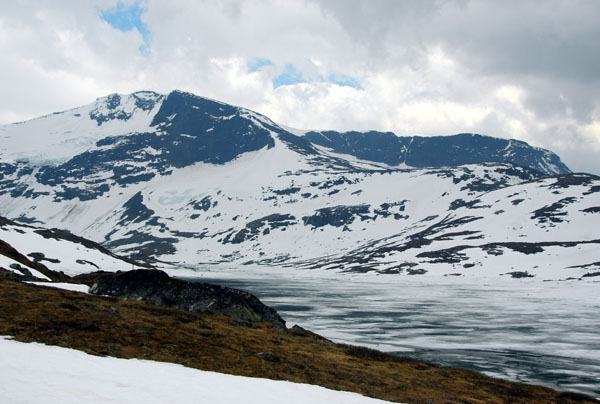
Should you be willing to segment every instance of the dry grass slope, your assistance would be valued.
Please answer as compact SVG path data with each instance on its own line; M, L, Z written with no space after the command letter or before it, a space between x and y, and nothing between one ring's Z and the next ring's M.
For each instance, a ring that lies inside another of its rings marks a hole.
M195 368L234 374L316 384L334 389L352 391L386 400L413 403L565 403L598 403L593 399L576 394L562 393L546 388L497 380L469 371L445 368L364 348L331 343L311 333L277 332L264 323L251 327L237 324L227 317L205 314L196 314L134 302L94 296L50 288L27 285L8 280L0 276L0 335L10 335L21 341L34 341L77 349L96 355L108 355L123 358L139 358L178 363Z

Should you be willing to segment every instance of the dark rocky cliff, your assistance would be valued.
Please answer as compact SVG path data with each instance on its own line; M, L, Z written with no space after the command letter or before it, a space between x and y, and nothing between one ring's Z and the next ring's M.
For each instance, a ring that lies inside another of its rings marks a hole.
M106 295L129 300L142 300L154 305L171 307L193 312L206 312L226 315L238 320L248 322L271 322L274 328L281 330L286 329L285 322L279 315L275 309L265 305L256 297L250 293L235 289L210 284L191 282L170 278L165 272L157 270L135 270L121 273L103 275L98 277L90 289L90 293L101 295Z
M531 146L522 141L497 138L476 134L465 133L449 136L422 137L418 136L397 136L391 132L364 132L308 131L305 136L310 142L330 148L337 152L352 155L362 159L388 164L394 166L404 163L409 166L418 168L431 167L458 166L468 164L491 163L510 163L535 170L544 175L550 175L570 173L569 169L554 152Z

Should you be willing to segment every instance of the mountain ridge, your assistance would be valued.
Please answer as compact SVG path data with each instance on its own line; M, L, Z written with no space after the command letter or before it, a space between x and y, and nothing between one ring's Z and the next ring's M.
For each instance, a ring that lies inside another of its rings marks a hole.
M175 90L166 95L150 91L140 91L129 94L119 94L115 93L99 98L92 104L8 125L0 125L0 134L5 139L14 140L15 136L5 135L12 129L45 119L71 114L71 117L80 118L78 124L71 124L77 128L88 132L83 145L91 145L92 136L96 142L108 136L106 126L133 121L131 125L126 125L120 129L120 134L142 133L162 125L168 134L181 134L180 128L189 128L188 122L193 110L185 110L183 122L178 115L182 115L182 106L214 113L226 109L231 117L237 113L260 119L267 127L294 137L300 137L293 132L299 133L311 143L329 147L337 152L347 152L356 157L375 162L385 162L392 166L397 166L407 160L371 159L354 150L343 149L340 145L341 141L326 143L322 138L334 135L343 141L364 142L368 138L387 136L386 145L402 149L415 142L425 142L425 148L431 148L432 143L449 140L448 144L442 144L443 148L464 146L460 139L470 135L477 142L492 141L501 143L501 150L516 143L529 151L535 151L541 156L549 160L550 164L531 167L547 175L571 172L555 154L547 150L531 146L525 142L513 139L508 140L477 134L463 134L427 137L415 136L399 136L390 132L369 131L365 132L352 131L348 132L327 131L302 131L288 130L259 113L179 90ZM418 164L410 167L418 168L488 162L508 162L527 167L527 160L516 162L508 156L495 156L488 154L487 159L465 160L456 159L445 164L433 161L428 165L422 164L423 156L408 157ZM0 156L3 160L43 162L27 156L26 150L14 151L16 146L21 146L21 149L32 146L31 144L9 145L13 152L7 156L8 147L0 148ZM82 112L87 108L88 121L94 121L95 126L81 128ZM59 143L62 145L73 139L68 138ZM202 121L195 118L195 125ZM78 153L88 150L79 148ZM169 122L176 117L176 122Z
M175 90L166 96L151 92L104 96L92 104L19 125L0 127L0 137L6 140L0 147L0 214L20 222L38 221L48 227L64 228L133 258L193 267L208 265L277 265L298 268L329 268L337 271L409 274L470 275L521 272L545 277L534 260L521 266L523 250L510 248L518 244L537 245L536 259L548 267L546 274L556 279L577 278L588 272L571 268L600 262L592 249L596 239L590 230L598 220L600 180L595 176L571 173L555 154L515 141L470 134L436 138L400 138L390 133L290 132L257 112ZM580 255L567 254L564 263L551 258L566 251L560 243L569 243Z

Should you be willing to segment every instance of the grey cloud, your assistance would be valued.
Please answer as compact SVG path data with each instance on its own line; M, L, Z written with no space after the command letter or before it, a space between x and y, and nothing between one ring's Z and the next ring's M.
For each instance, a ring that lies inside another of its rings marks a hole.
M500 137L521 137L535 145L573 154L576 147L600 151L600 139L585 125L600 120L600 43L600 2L567 0L493 2L489 1L395 0L239 0L226 1L148 0L142 18L152 33L151 48L146 56L137 51L143 40L135 31L122 33L101 20L97 11L115 6L117 0L50 2L49 1L8 2L0 12L0 52L11 57L0 60L0 71L5 79L0 84L1 91L12 96L0 102L0 119L6 120L16 116L30 117L82 104L109 93L147 89L165 92L178 88L258 110L285 124L316 128L393 130L403 134L446 134L458 131L476 131ZM272 80L287 63L293 64L309 82L294 87L273 89ZM330 75L354 77L360 82L360 90L341 88L319 80ZM504 86L513 86L523 91L519 102L498 98L496 91ZM248 63L261 58L272 59L274 66L255 73L248 72ZM600 173L600 164L588 159L595 168Z
M492 76L498 79L526 85L530 77L552 79L555 89L559 84L565 87L564 93L575 89L571 82L597 86L600 80L600 2L585 1L511 1L507 2L475 1L412 1L376 0L367 2L322 0L317 2L324 10L337 18L354 39L372 48L371 53L381 57L379 63L388 64L400 50L406 64L419 68L425 50L437 45L441 46L450 57L458 61L469 74L481 77ZM588 103L592 102L591 94L575 93L567 98L576 99L575 95L583 95Z
M430 40L441 40L448 49L460 58L464 64L483 74L489 73L500 74L529 74L590 80L599 80L600 74L594 67L600 60L600 44L597 40L600 34L598 19L600 15L600 3L596 2L555 1L541 2L526 1L512 2L472 2L462 6L457 6L450 2L445 3L445 7L439 9L433 19L433 35Z
M356 0L314 0L325 12L335 17L355 40L377 49L381 54L391 47L402 48L414 55L433 45L442 44L447 52L460 60L464 66L480 74L531 74L592 80L600 80L600 71L596 68L600 63L600 23L600 2L584 1L476 1L412 1L374 0L367 2Z

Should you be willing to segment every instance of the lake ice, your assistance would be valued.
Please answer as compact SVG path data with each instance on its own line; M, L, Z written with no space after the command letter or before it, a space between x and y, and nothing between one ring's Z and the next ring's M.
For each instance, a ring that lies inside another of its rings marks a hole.
M250 271L208 272L199 273L194 279L247 290L278 310L289 326L297 324L335 341L365 346L409 356L444 365L467 368L500 378L549 386L561 390L577 391L600 397L600 302L598 296L598 282L590 281L545 282L533 279L513 279L503 278L477 279L394 276L323 276L302 271L294 274L266 270L259 273Z

